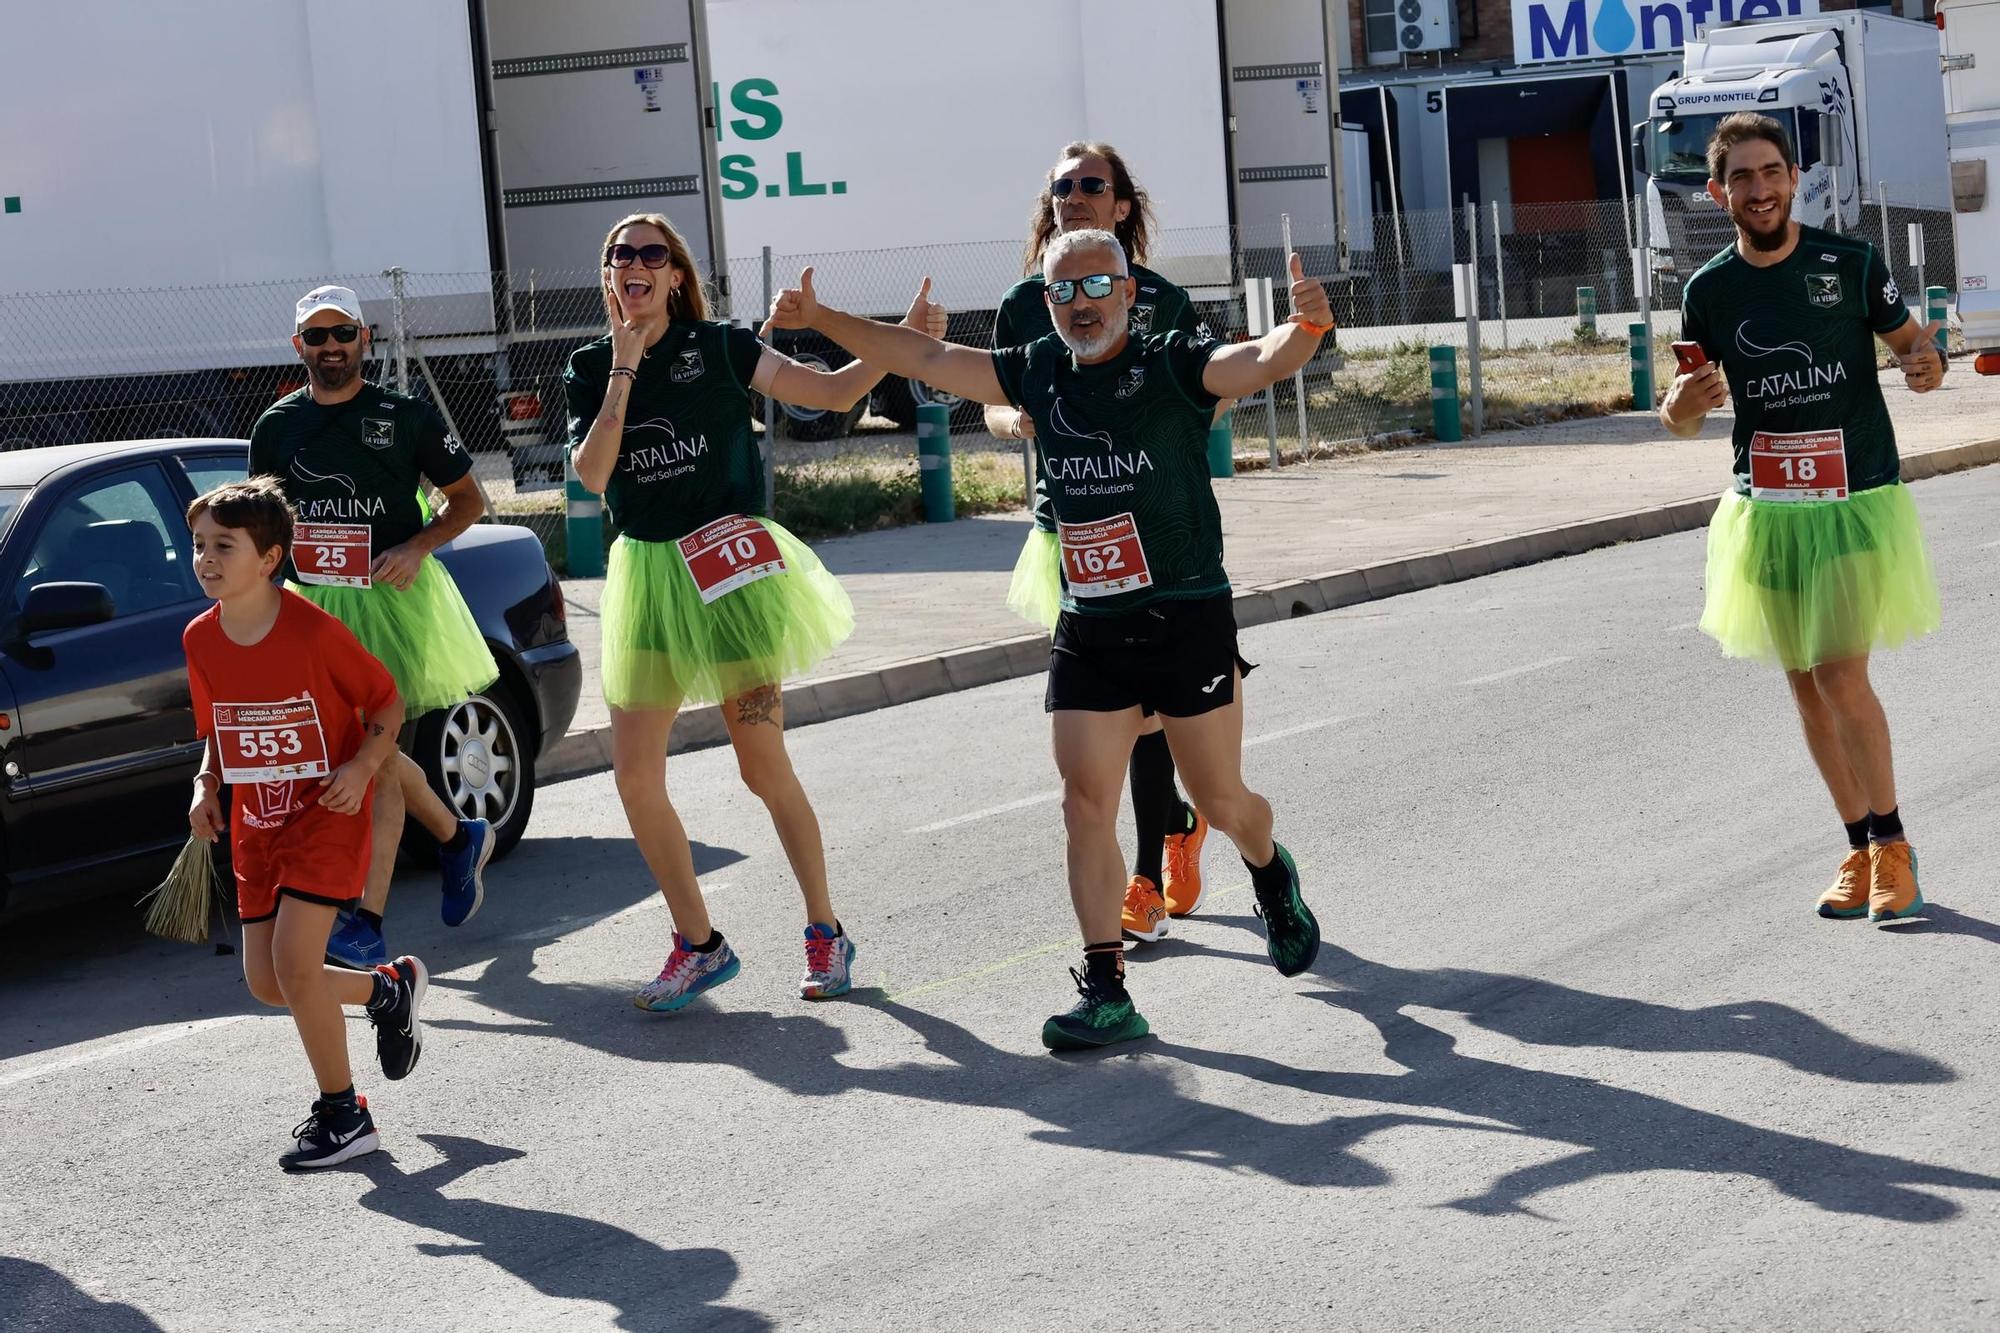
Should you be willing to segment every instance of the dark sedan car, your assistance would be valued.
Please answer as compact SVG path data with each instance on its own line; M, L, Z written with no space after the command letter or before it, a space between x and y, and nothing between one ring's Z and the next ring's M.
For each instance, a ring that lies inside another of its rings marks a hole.
M182 630L208 604L193 576L184 510L198 492L246 474L247 446L243 441L178 439L78 445L0 453L0 794L0 911L13 913L155 881L187 837L188 788L200 758L180 641ZM536 757L566 732L582 683L579 654L568 638L562 592L533 533L508 525L478 525L437 552L458 583L500 667L500 680L481 695L416 723L412 751L434 786L461 814L493 821L498 856L518 842L533 809Z

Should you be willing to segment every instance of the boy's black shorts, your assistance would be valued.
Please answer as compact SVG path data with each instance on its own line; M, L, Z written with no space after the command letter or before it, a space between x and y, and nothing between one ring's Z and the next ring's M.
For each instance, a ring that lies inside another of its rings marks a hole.
M1233 702L1235 674L1247 675L1254 668L1238 654L1232 595L1226 593L1207 598L1165 601L1128 613L1106 617L1062 613L1054 630L1045 711L1118 711L1138 705L1147 716L1195 717Z

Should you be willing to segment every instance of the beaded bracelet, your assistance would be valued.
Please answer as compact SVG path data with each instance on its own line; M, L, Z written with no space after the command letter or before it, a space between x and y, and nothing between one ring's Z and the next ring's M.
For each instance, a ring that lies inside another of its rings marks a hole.
M610 370L609 374L613 376L624 376L630 378L636 379L636 371L634 368L618 367L614 367Z

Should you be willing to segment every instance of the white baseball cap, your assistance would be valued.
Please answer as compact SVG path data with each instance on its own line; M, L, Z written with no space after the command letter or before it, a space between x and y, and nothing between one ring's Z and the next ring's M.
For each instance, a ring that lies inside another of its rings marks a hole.
M352 289L331 285L314 288L297 302L295 327L302 327L311 316L323 310L336 310L358 324L365 324L358 297Z

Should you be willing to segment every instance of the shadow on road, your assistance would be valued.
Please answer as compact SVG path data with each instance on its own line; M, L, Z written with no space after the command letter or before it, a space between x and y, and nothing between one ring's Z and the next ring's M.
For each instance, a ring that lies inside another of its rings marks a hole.
M1936 903L1928 903L1922 916L1903 922L1876 928L1882 935L1892 936L1965 935L2000 945L2000 924L1973 917Z
M1390 1183L1388 1174L1351 1150L1379 1129L1431 1125L1577 1146L1575 1154L1505 1175L1453 1205L1477 1213L1524 1212L1534 1196L1593 1177L1665 1170L1743 1174L1824 1209L1908 1221L1939 1221L1957 1214L1957 1204L1917 1187L2000 1189L2000 1179L1927 1165L1752 1125L1592 1080L1459 1055L1454 1038L1401 1012L1405 1006L1442 1009L1527 1045L1662 1052L1758 1055L1805 1073L1857 1083L1940 1084L1956 1075L1929 1057L1860 1042L1795 1009L1762 1000L1685 1009L1504 974L1395 968L1328 944L1314 972L1338 988L1309 995L1373 1023L1401 1073L1366 1074L1302 1070L1262 1058L1150 1041L1083 1062L1005 1051L937 1015L883 999L874 1005L910 1029L937 1059L864 1069L842 1062L850 1040L840 1027L812 1014L714 1009L706 1001L674 1021L672 1041L661 1040L659 1017L632 1011L613 1017L601 986L541 982L532 975L530 949L503 956L476 982L447 982L502 1013L540 1023L546 1036L636 1061L736 1067L789 1094L811 1098L863 1091L947 1105L1007 1108L1043 1124L1034 1137L1078 1147L1208 1163L1305 1185L1358 1187ZM1192 1096L1179 1063L1339 1098L1370 1108L1306 1124L1279 1123ZM437 1019L436 1027L521 1033L520 1026ZM1269 974L1264 956L1209 950ZM1257 932L1252 917L1208 919Z
M422 1135L422 1139L445 1156L443 1162L415 1172L403 1172L386 1152L370 1155L358 1167L374 1186L357 1201L371 1210L417 1227L461 1237L464 1244L419 1243L418 1252L437 1258L482 1258L553 1299L597 1302L617 1307L617 1328L646 1330L680 1328L758 1330L771 1326L759 1315L717 1304L738 1279L738 1264L726 1251L710 1248L668 1250L628 1230L589 1218L444 1193L444 1189L479 1168L525 1157L524 1151L455 1135Z
M118 1302L98 1301L55 1270L29 1260L0 1255L0 1329L18 1333L160 1333L160 1325L135 1308Z

